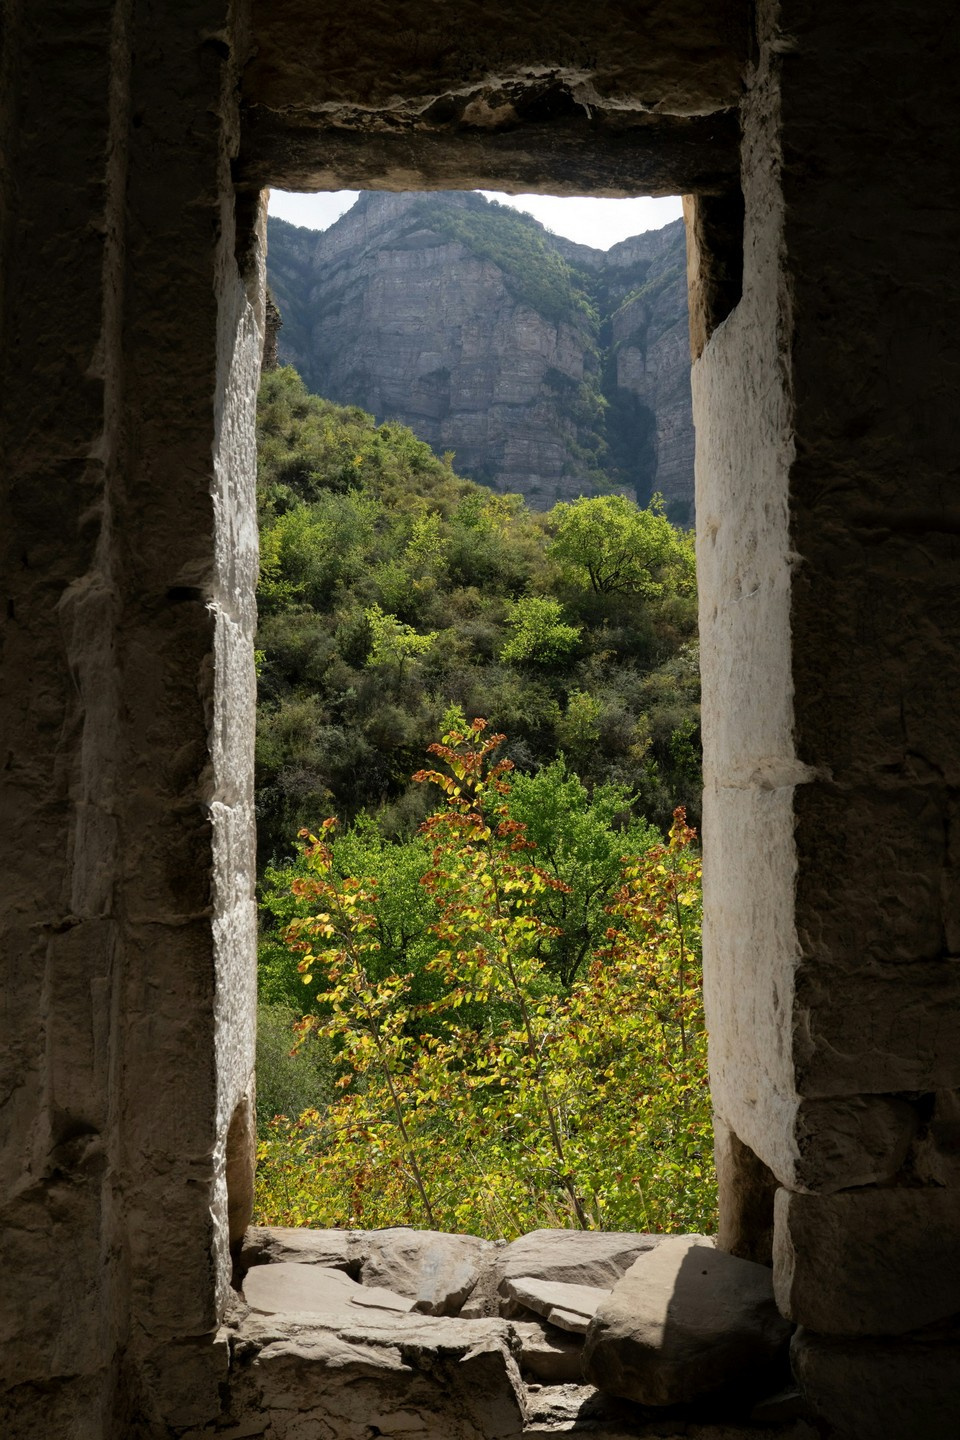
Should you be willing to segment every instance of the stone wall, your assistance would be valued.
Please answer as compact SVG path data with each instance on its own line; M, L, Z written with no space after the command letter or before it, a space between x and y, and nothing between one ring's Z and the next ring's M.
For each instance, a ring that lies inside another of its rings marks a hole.
M0 941L4 959L2 1063L3 1149L1 1430L5 1436L129 1436L141 1425L208 1412L217 1395L213 1340L229 1283L226 1148L228 1126L250 1088L253 1050L252 762L254 529L252 410L259 357L258 264L252 211L237 229L228 161L238 139L230 6L206 0L159 11L100 0L83 5L43 0L5 7L3 84L2 393L0 720Z
M796 1365L809 1394L843 1435L945 1437L959 1425L955 1336L926 1336L915 1385L890 1360L889 1336L944 1323L959 1312L960 1172L950 1123L960 1079L960 967L957 960L952 791L958 751L952 696L959 680L956 507L946 478L956 467L956 416L937 399L956 386L960 293L942 217L958 207L956 94L951 90L930 132L927 88L942 29L935 6L909 10L911 57L902 53L907 11L862 12L787 4L763 14L762 53L743 108L746 221L742 303L714 333L694 371L704 686L706 971L715 1105L722 1117L725 1229L737 1235L741 1204L755 1204L757 1163L779 1182L772 1254L782 1310L805 1327L795 1345Z
M2 409L0 672L0 937L6 969L0 1047L3 1154L0 1429L8 1436L150 1437L214 1422L229 1356L217 1333L227 1295L230 1196L239 1230L248 1188L252 991L249 750L253 560L250 432L260 330L256 193L261 183L504 186L695 192L692 333L705 348L695 370L707 746L707 961L725 1242L759 1256L770 1224L780 1307L801 1325L794 1368L828 1435L869 1440L952 1440L958 1431L958 929L955 869L958 644L956 471L958 358L956 33L941 4L761 3L756 47L739 5L600 6L581 32L578 6L459 13L452 33L435 6L363 4L344 14L295 0L255 6L248 70L239 9L217 0L153 9L134 0L5 0L0 84ZM739 306L735 174L743 86L744 294Z

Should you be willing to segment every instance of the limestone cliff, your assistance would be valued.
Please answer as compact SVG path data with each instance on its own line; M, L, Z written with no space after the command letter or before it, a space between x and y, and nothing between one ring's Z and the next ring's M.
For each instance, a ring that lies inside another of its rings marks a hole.
M692 519L693 475L683 222L600 251L553 236L535 221L472 193L400 194L368 192L335 224L322 234L270 219L269 277L285 323L279 339L280 360L295 363L312 389L332 399L361 406L381 419L400 418L440 453L454 451L458 470L503 491L519 491L538 507L613 486L646 500L654 489L663 492L674 519Z

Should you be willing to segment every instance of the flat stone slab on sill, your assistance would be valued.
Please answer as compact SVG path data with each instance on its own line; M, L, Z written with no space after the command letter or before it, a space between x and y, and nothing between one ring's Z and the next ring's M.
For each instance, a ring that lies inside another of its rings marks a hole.
M512 1242L499 1252L493 1263L498 1279L500 1293L505 1295L507 1282L533 1276L540 1280L611 1289L640 1255L656 1248L664 1237L660 1234L540 1229L529 1233Z
M281 1262L273 1264L254 1266L244 1280L244 1298L252 1310L263 1315L324 1314L344 1311L352 1308L406 1314L413 1309L414 1301L377 1286L361 1286L340 1270L326 1268L318 1265Z
M542 1316L551 1324L566 1331L584 1335L601 1302L610 1294L610 1287L603 1288L578 1284L544 1281L534 1276L508 1279L503 1283L507 1296L518 1304Z

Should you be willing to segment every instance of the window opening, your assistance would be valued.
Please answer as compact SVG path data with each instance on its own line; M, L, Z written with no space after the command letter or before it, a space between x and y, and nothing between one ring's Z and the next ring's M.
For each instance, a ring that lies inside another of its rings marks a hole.
M405 1224L510 1236L541 1226L692 1230L713 1228L714 1194L699 975L699 810L699 690L692 541L692 435L684 237L677 200L656 225L604 248L549 231L501 198L476 193L281 197L272 208L267 271L274 309L258 422L261 541L258 792L262 880L258 1070L260 1155L259 1217L264 1223L373 1226ZM444 753L423 753L450 734Z

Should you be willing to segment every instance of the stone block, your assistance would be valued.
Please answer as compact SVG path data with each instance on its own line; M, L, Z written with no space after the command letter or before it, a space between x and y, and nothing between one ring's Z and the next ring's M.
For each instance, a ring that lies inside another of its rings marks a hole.
M327 1440L363 1440L371 1435L403 1435L422 1440L512 1440L522 1434L525 1416L524 1389L511 1349L516 1343L506 1320L463 1321L444 1317L386 1314L348 1319L343 1314L322 1318L246 1316L234 1337L234 1349L239 1361L231 1378L225 1427L255 1413L269 1415L269 1440L301 1440L320 1434Z
M711 1089L715 1108L729 1126L782 1184L792 1181L797 1154L793 1131L797 1097L792 1051L792 1002L798 948L793 913L796 872L790 778L786 775L750 784L737 767L747 760L734 756L729 783L706 786L704 794L704 998L710 1042Z
M522 1236L505 1247L494 1262L500 1294L506 1298L508 1282L534 1276L539 1280L609 1289L630 1267L638 1256L656 1247L664 1237L654 1234L539 1229Z
M947 810L949 795L945 786L928 782L840 785L821 780L799 788L794 799L798 872L796 923L803 956L815 960L828 956L834 968L858 970L872 962L898 965L937 959L943 951L944 872L947 862Z
M922 1183L950 1187L960 1191L960 1092L945 1089L928 1098L929 1111L922 1117L918 1134L911 1149L910 1170Z
M791 1344L791 1363L809 1409L829 1425L829 1434L837 1440L956 1440L960 1430L960 1334L955 1327L885 1340L863 1340L827 1338L799 1329Z
M848 969L827 960L805 963L797 973L794 1005L796 1088L809 1097L954 1089L960 1087L960 959L946 957L900 964L869 961Z
M511 1331L519 1340L519 1364L522 1373L542 1383L553 1386L582 1383L582 1369L583 1340L580 1335L560 1330L542 1320L518 1320L510 1321Z
M784 1316L821 1335L899 1335L960 1313L960 1191L929 1187L868 1189L818 1196L778 1191L775 1207L774 1279L777 1301Z
M587 1333L583 1359L583 1377L604 1391L646 1405L663 1406L690 1402L721 1389L762 1392L769 1383L773 1365L789 1339L790 1327L777 1312L770 1271L764 1267L717 1251L709 1238L696 1235L666 1236L655 1250L640 1257L599 1307Z
M610 1292L610 1287L603 1288L559 1282L551 1282L532 1277L509 1279L505 1284L507 1295L519 1305L542 1316L551 1324L562 1330L584 1335L599 1305Z
M362 1287L342 1271L314 1265L281 1262L276 1264L255 1266L248 1273L244 1282L244 1298L253 1311L266 1315L339 1313L353 1309L373 1309L406 1314L412 1309L412 1301L379 1287Z
M799 1104L795 1124L798 1153L795 1169L795 1188L818 1193L825 1193L892 1180L903 1167L917 1127L917 1113L912 1105L895 1096L857 1095L823 1100L804 1100Z
M239 1248L253 1212L256 1162L256 1143L255 1108L252 1092L243 1096L234 1113L227 1132L225 1174L228 1199L228 1217L229 1239L232 1251Z
M364 1286L377 1285L412 1299L415 1312L434 1315L455 1315L475 1287L485 1262L496 1250L492 1243L472 1236L413 1230L405 1226L370 1233L365 1237L360 1279Z
M355 1241L355 1232L325 1229L321 1230L293 1227L264 1227L252 1226L246 1233L240 1257L241 1268L245 1271L252 1266L267 1262L287 1262L318 1265L349 1272L355 1280L359 1276L360 1257Z
M776 1177L751 1149L730 1129L719 1115L714 1115L714 1150L719 1192L719 1216L717 1242L719 1248L740 1258L767 1265L772 1262L774 1196L778 1187Z

